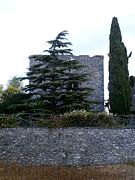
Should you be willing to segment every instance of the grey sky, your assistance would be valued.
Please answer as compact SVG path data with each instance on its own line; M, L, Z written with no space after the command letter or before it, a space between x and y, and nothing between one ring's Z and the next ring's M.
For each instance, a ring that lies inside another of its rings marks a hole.
M135 0L109 0L67 0L19 0L0 0L0 61L0 84L6 84L8 79L15 75L19 76L24 74L27 70L29 61L28 58L29 55L41 53L46 47L45 42L54 38L60 31L64 30L68 30L70 34L68 38L73 44L74 53L77 55L82 54L87 54L91 56L96 55L104 55L105 73L105 96L107 99L107 81L108 57L107 55L109 51L109 37L111 22L113 17L116 16L118 19L120 27L122 32L123 42L124 42L128 52L133 51L132 57L130 58L129 67L130 74L135 75L135 53L134 49L135 33L135 25L134 21L135 17L135 13L134 9L135 5Z

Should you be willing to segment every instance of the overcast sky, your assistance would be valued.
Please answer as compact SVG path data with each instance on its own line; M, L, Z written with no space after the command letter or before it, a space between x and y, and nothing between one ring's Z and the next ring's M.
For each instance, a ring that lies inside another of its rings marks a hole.
M129 61L129 69L130 75L135 75L135 48L135 0L73 0L4 0L0 0L0 84L6 85L8 80L14 76L14 75L21 76L26 72L29 64L28 56L34 54L40 54L46 48L46 41L54 39L56 35L60 32L67 29L70 34L68 38L73 44L73 53L76 55L83 54L87 54L91 56L98 55L104 55L105 73L105 92L106 92L107 86L108 57L107 55L109 51L109 37L111 22L113 17L116 16L118 19L121 30L124 44L127 48L127 52L133 51L133 54ZM107 98L107 92L104 97Z

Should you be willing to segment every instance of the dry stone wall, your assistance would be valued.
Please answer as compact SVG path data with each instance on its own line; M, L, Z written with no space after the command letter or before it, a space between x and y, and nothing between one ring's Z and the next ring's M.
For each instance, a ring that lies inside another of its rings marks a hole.
M64 128L58 129L36 128L13 128L8 129L0 129L0 161L16 161L22 164L33 163L33 164L42 165L50 164L59 165L89 165L96 164L94 165L105 164L112 164L125 162L131 160L135 161L135 129L105 129L83 128Z

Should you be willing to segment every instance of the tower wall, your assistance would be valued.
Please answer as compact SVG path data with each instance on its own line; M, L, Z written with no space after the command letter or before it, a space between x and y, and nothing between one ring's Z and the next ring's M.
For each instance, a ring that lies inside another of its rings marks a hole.
M64 60L71 58L69 59L75 59L79 61L81 65L87 65L85 66L87 67L83 68L83 72L88 74L88 81L82 85L93 89L92 96L91 94L88 98L91 100L93 100L99 103L96 104L92 106L93 110L98 111L104 111L104 62L103 64L104 57L102 56L95 56L91 57L88 55L70 56L66 56L64 55L59 57ZM39 55L34 55L29 57L30 59L30 66L31 66L35 63L34 58Z

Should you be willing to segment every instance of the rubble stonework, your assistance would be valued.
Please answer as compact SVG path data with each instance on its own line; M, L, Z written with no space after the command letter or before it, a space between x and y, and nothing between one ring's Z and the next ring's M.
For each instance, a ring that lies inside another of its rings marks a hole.
M81 64L88 66L82 70L88 74L88 80L84 85L89 87L93 89L92 95L88 97L90 100L94 100L98 102L97 104L93 106L93 109L96 111L104 111L104 68L103 61L104 57L102 56L95 56L91 57L88 55L71 56L67 55L68 56L62 55L64 56L58 56L62 59L65 60L70 58L71 59L77 59L80 63ZM40 55L33 55L29 57L30 61L30 66L31 66L35 63L34 59ZM40 56L42 56L41 54Z
M10 162L14 161L18 162L22 164L26 164L30 163L38 165L80 165L91 165L110 164L121 163L131 161L135 161L135 129L109 129L87 128L61 128L57 129L41 128L4 128L0 130L0 161Z

